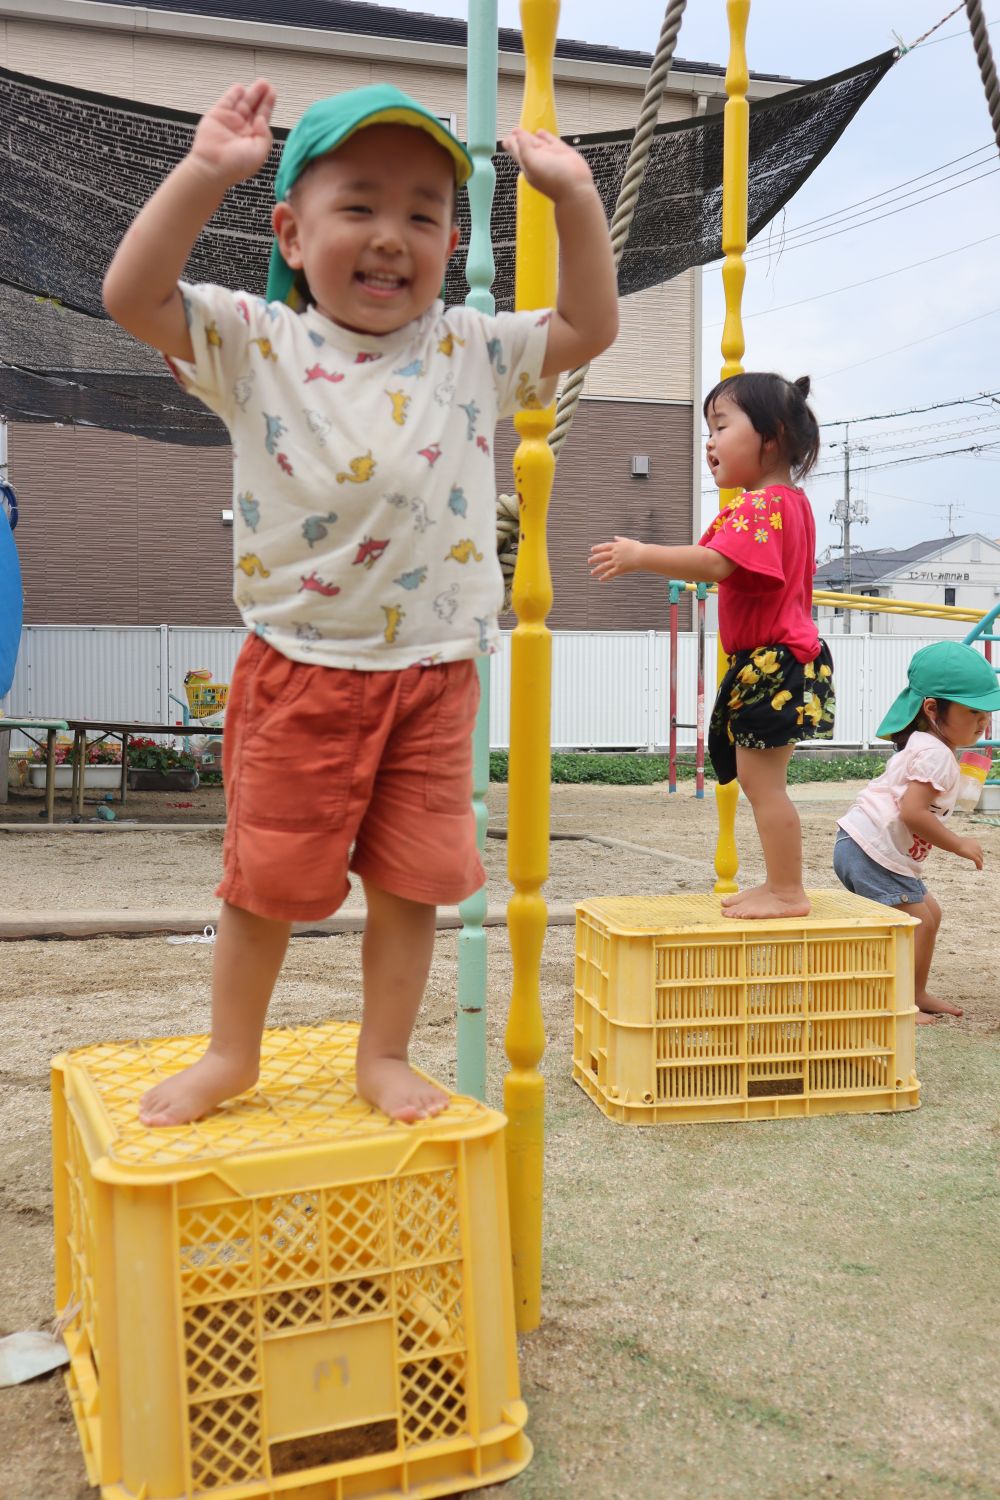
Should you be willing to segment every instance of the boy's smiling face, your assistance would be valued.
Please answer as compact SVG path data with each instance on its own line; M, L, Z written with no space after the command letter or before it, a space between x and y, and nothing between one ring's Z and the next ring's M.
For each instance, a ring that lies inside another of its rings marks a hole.
M423 314L438 297L447 263L458 242L459 230L454 222L455 170L451 156L421 129L404 125L375 125L359 130L335 151L312 162L293 187L288 200L275 206L271 220L284 258L293 270L303 270L319 312L350 330L378 335L390 334Z

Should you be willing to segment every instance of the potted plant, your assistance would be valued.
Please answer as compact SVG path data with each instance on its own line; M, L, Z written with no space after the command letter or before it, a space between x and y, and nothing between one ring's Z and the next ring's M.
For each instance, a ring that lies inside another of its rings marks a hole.
M130 738L128 745L128 785L131 790L195 790L199 784L199 776L193 755L188 752L177 749L167 743L149 738Z
M121 771L121 748L118 740L89 741L86 751L84 769L84 788L113 789L120 785ZM54 748L54 784L57 789L70 789L72 785L72 738L59 738ZM31 786L44 789L46 782L45 747L38 746L29 755L28 779Z

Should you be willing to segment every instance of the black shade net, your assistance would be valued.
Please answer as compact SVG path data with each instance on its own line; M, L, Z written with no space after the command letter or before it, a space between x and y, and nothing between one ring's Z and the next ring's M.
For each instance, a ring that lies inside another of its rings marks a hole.
M158 356L122 332L102 314L101 281L116 246L142 204L189 148L197 117L60 86L0 68L5 123L0 152L0 413L23 421L84 423L167 441L211 446L229 441L223 425L177 385ZM658 126L618 280L622 297L649 288L721 256L722 115ZM822 160L897 57L889 51L842 73L750 106L749 239L771 221ZM197 241L185 273L188 278L264 293L274 176L285 131L275 131L275 149L257 177L232 189ZM491 224L497 275L493 289L500 310L513 306L516 164L502 152L493 159L498 174ZM624 172L633 133L627 131L569 138L586 156L610 218ZM445 292L449 304L464 301L468 288L463 272L470 225L468 198L459 199L460 246L449 269Z

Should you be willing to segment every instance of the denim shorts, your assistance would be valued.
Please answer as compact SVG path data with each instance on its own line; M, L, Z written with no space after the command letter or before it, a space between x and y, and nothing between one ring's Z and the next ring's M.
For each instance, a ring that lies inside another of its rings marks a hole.
M927 887L923 881L915 877L901 875L889 870L870 857L843 829L838 829L833 855L834 870L839 880L850 892L888 906L921 902L927 893Z

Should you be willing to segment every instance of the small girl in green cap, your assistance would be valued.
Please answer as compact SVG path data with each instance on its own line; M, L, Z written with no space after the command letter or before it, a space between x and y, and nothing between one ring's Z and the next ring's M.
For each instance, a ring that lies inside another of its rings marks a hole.
M927 983L942 910L920 876L932 847L942 848L983 868L983 850L978 840L953 833L946 824L958 797L960 773L956 752L977 742L988 730L991 712L1000 708L1000 689L993 667L969 645L945 640L923 648L913 656L908 671L908 687L897 698L878 729L878 736L892 741L897 747L883 774L868 784L839 823L833 858L834 871L851 892L899 909L921 921L915 935L915 998L919 1022L929 1022L939 1015L962 1016L961 1008L928 992Z

